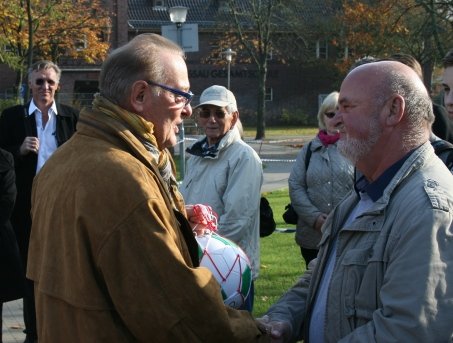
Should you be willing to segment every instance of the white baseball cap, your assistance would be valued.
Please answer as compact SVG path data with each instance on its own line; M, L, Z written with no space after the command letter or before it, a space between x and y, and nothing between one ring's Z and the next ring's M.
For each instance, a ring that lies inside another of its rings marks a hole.
M200 97L200 102L194 109L204 105L213 105L221 107L224 107L231 104L234 105L234 108L237 108L236 99L232 92L226 88L218 85L215 85L208 88L203 91Z

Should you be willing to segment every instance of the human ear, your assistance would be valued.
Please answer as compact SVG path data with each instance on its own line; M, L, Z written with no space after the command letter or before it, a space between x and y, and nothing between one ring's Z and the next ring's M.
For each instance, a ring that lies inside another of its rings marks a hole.
M130 93L129 98L130 103L135 113L141 113L144 111L146 95L146 91L148 88L146 82L142 81L137 81L132 84Z
M394 126L398 124L402 119L405 111L405 101L403 97L399 95L395 95L388 101L389 110L386 117L386 124L389 126Z
M232 118L233 116L231 123L230 129L232 129L235 125L239 118L239 113L240 112L236 111L232 113Z

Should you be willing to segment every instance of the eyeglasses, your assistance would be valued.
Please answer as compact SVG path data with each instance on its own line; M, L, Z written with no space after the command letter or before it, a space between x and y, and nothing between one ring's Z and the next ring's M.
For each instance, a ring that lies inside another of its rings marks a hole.
M199 117L202 118L206 119L211 117L211 113L213 113L216 118L219 119L224 119L227 114L226 111L220 108L216 109L202 108L201 109L199 112Z
M38 86L43 86L46 81L50 86L54 86L56 83L57 82L51 79L45 79L39 78L35 80L35 84Z
M331 119L332 118L334 117L336 113L334 112L328 112L324 113L325 116Z
M148 80L145 81L150 85L159 87L174 94L175 95L174 99L177 104L181 104L185 105L182 107L186 107L190 103L193 98L194 94L191 91L187 92L172 88L165 85L161 84Z

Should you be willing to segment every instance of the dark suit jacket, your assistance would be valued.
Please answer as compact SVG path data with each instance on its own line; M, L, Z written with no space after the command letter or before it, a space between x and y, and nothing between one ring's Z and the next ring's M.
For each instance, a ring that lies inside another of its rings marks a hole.
M15 175L14 170L13 156L7 151L0 149L0 303L22 298L24 293L25 277L16 239L10 220L11 215L13 210L16 197Z
M438 137L451 143L453 143L453 123L449 120L448 114L443 106L433 103L433 109L435 120L432 126L432 130L434 134Z
M29 103L25 105L19 105L8 108L4 110L0 118L0 147L12 153L14 157L15 170L16 176L17 198L13 213L11 218L11 222L14 228L23 260L26 265L26 259L28 252L28 247L31 225L31 219L30 215L31 205L31 192L33 180L36 172L37 162L37 154L30 153L25 156L20 155L19 150L26 136L33 136L37 137L37 133L35 115L28 115ZM76 125L78 118L78 110L62 104L57 104L56 131L57 146L61 145L69 139L76 130Z

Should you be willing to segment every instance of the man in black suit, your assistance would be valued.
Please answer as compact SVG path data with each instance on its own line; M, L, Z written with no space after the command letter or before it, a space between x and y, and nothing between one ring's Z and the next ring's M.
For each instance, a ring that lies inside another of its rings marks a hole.
M33 179L36 174L56 149L70 138L75 131L78 118L78 111L68 106L56 103L55 94L59 87L61 71L57 65L49 61L39 61L30 68L28 75L28 81L32 96L32 100L25 105L19 105L5 109L0 118L0 147L12 153L14 158L16 176L17 198L11 220L16 234L23 263L26 269L31 223L30 211L31 207L31 192ZM34 342L37 338L33 286L32 282L28 281L26 294L24 298L24 314L25 330L27 337L26 342Z

